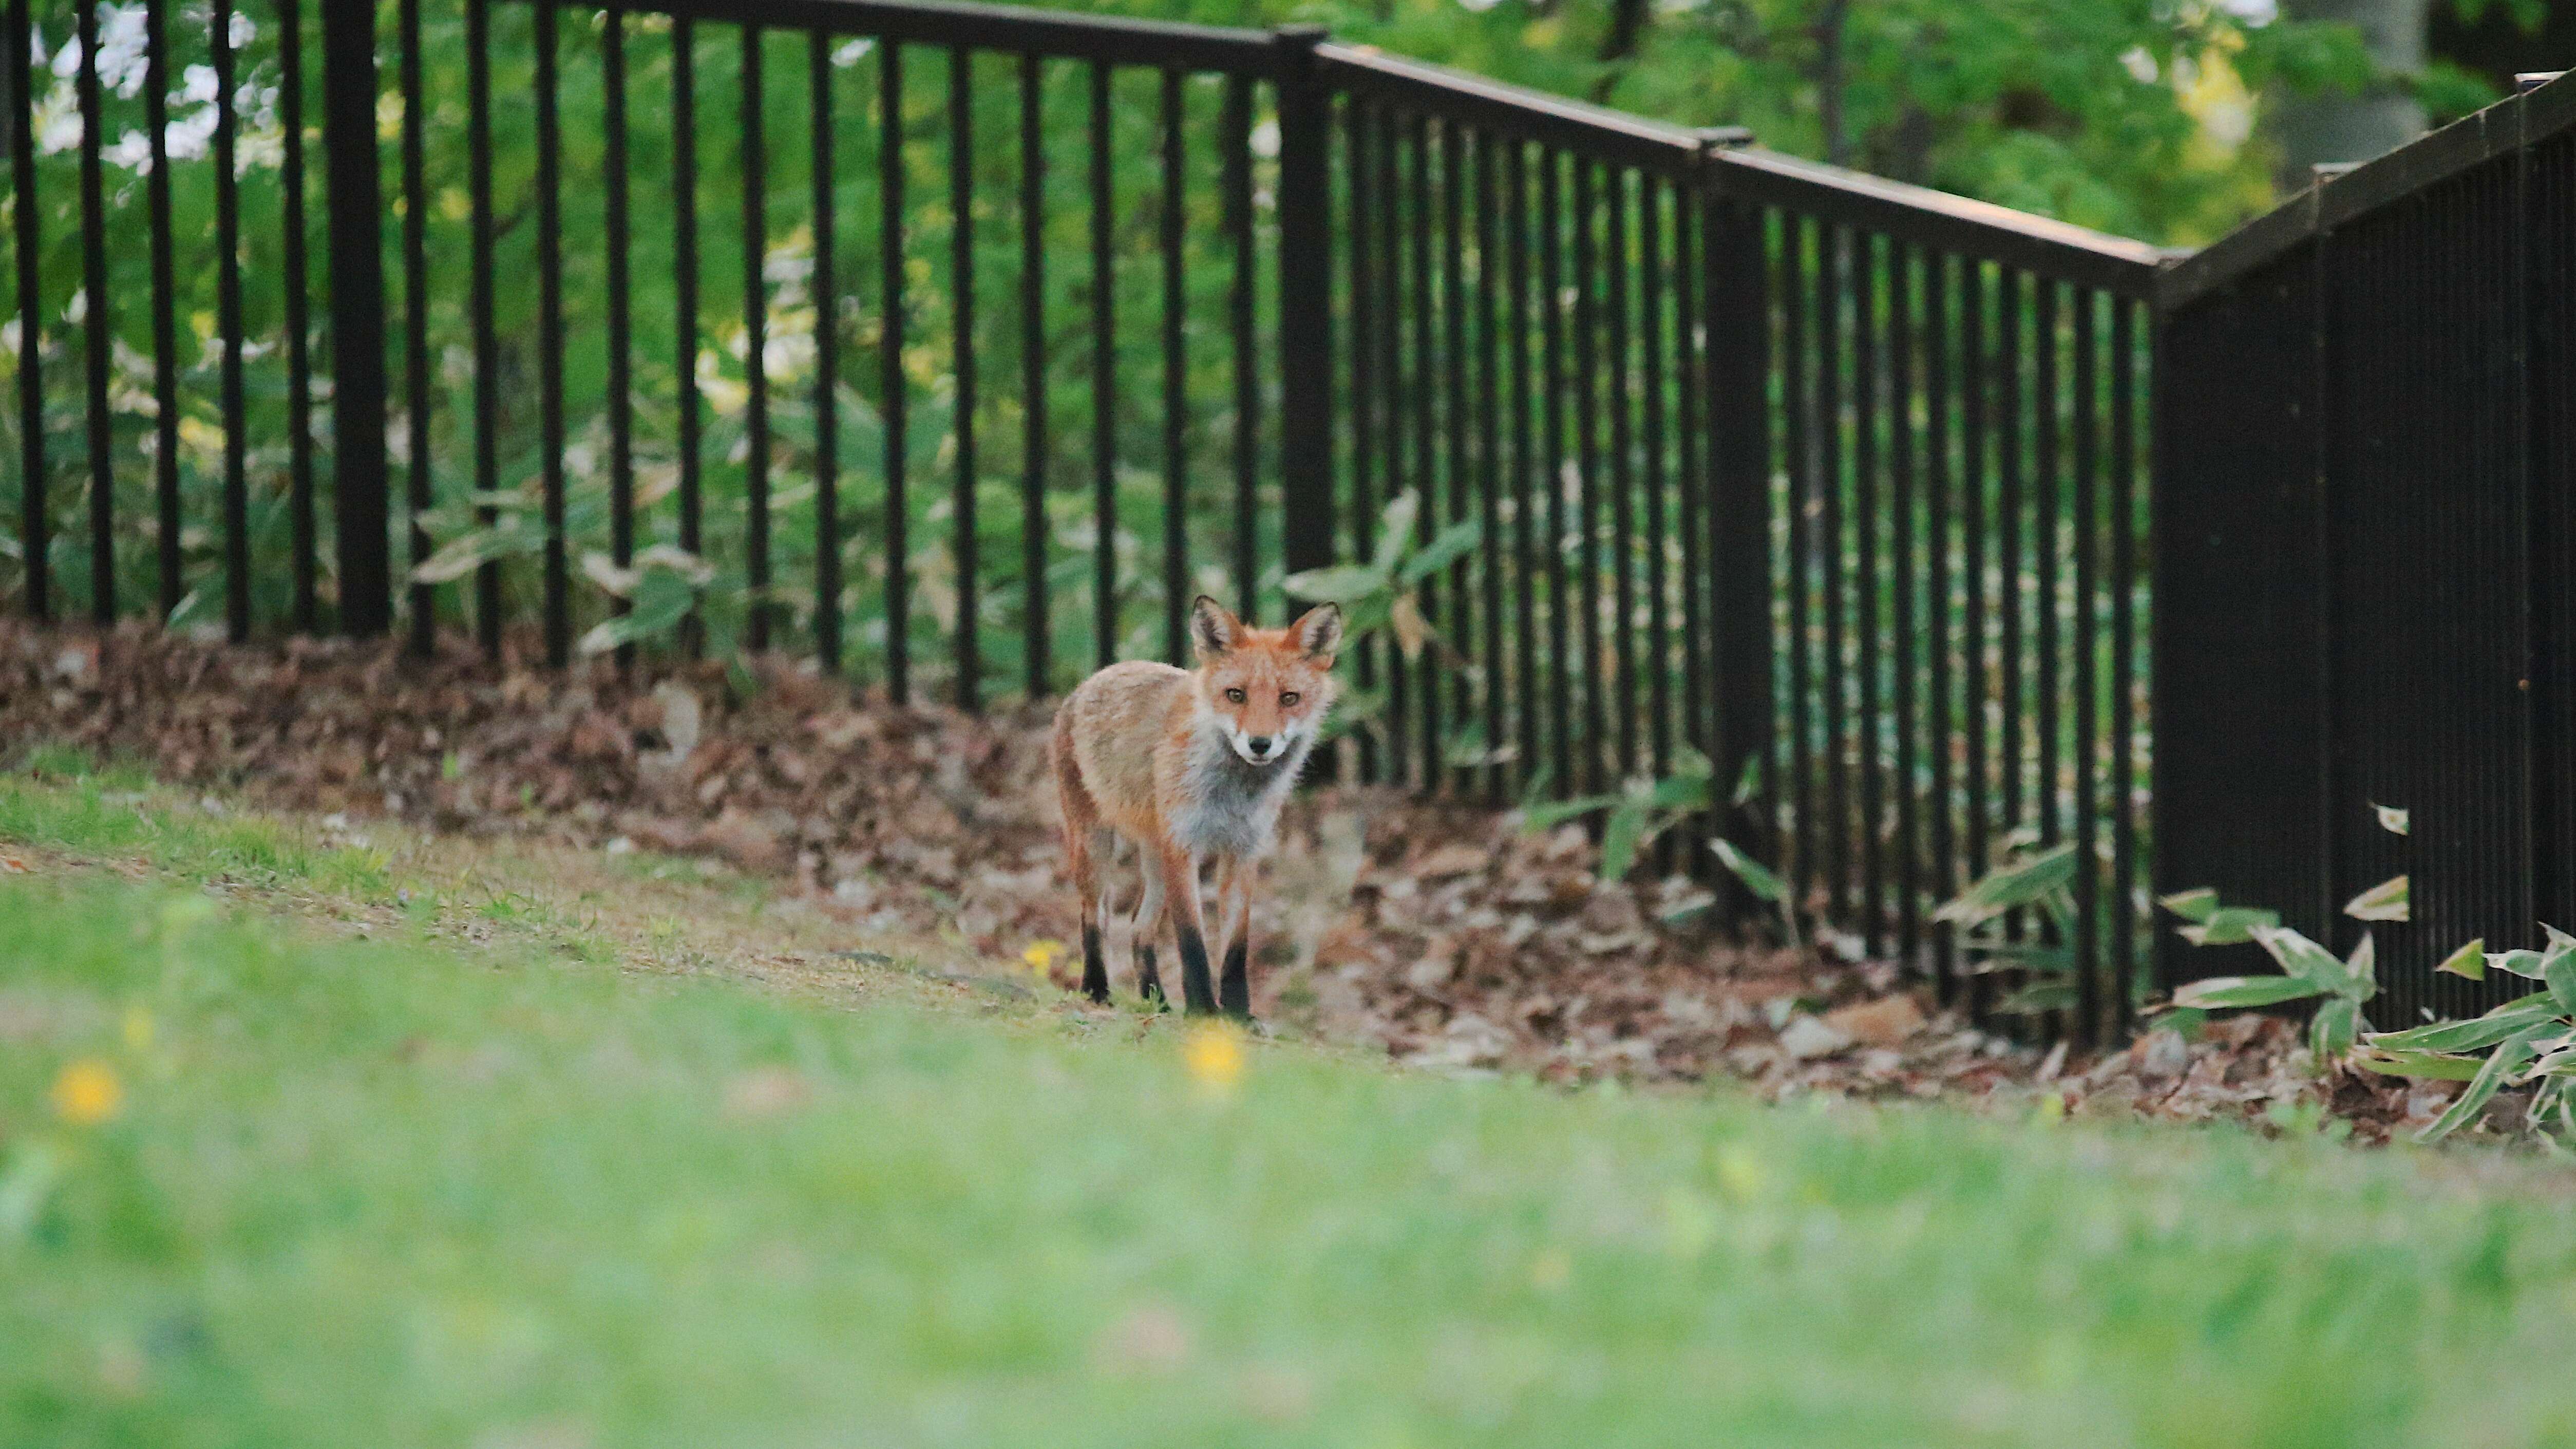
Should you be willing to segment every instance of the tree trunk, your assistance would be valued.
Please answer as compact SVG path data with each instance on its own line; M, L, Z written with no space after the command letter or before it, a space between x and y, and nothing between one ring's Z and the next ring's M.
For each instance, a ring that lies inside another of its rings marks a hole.
M2283 0L2282 13L2293 20L2349 23L2358 29L2383 79L2362 91L2277 98L2271 129L2283 148L2281 184L2286 191L2306 187L2315 164L2366 161L2418 137L2426 126L2423 111L2404 87L2404 79L2424 66L2428 0Z

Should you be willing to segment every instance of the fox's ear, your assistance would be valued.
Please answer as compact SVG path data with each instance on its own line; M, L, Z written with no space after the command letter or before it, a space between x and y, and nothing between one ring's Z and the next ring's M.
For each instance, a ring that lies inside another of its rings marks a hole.
M1339 650L1344 638L1343 614L1338 604L1324 603L1311 609L1299 617L1290 627L1291 638L1308 657L1328 664Z
M1232 650L1239 641L1243 626L1236 616L1213 598L1203 594L1194 599L1190 619L1190 634L1197 656L1203 660L1211 660Z

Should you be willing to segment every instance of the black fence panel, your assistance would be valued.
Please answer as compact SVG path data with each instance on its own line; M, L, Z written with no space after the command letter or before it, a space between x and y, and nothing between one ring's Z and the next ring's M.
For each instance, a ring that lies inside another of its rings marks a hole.
M2576 777L2570 773L2570 409L2571 261L2576 242L2576 86L2562 80L2516 97L2317 188L2163 277L2156 807L2164 888L2217 887L2230 902L2281 909L2289 923L2341 951L2371 933L2383 991L2370 1013L2383 1028L2485 1010L2515 987L2509 978L2472 982L2431 968L2472 937L2496 949L2537 943L2541 922L2568 919ZM2227 973L2246 963L2170 943L2160 953L2169 978ZM2405 919L2356 920L2355 898L2401 875L2408 883Z

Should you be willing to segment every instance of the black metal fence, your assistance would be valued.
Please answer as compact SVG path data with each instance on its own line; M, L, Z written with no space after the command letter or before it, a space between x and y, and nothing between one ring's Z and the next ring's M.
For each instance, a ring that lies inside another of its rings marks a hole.
M2157 670L2159 882L2166 890L2213 885L2231 902L2281 909L2288 924L2344 948L2364 929L2342 907L2373 884L2408 875L2411 920L2372 924L2385 996L2372 1013L2382 1027L2491 1006L2503 986L2436 974L2429 968L2473 936L2495 948L2536 943L2540 922L2576 919L2576 481L2576 87L2565 79L2509 100L2340 177L2172 269L2162 281ZM2163 958L2168 980L2220 973L2231 963L2175 945ZM2381 825L2377 805L2408 811L2404 835Z
M17 295L17 597L39 618L79 596L102 621L154 597L162 616L230 631L469 627L495 652L518 623L559 663L604 623L668 622L672 647L798 650L900 698L1046 694L1119 654L1180 654L1185 600L1201 588L1275 616L1287 574L1376 553L1387 503L1411 493L1421 538L1472 520L1477 542L1419 590L1430 647L1372 638L1353 672L1382 703L1360 765L1371 776L1509 799L1706 772L1713 828L1775 864L1872 952L1901 954L1982 1009L2000 978L2081 1034L2114 1028L2134 997L2145 761L2146 435L2154 249L1329 42L1318 34L1150 24L1009 8L844 0L667 0L637 7L466 0L298 8L299 0L91 8L11 0L8 105ZM2001 923L2009 950L1965 952L1928 909L2011 852L2072 848L2072 916Z

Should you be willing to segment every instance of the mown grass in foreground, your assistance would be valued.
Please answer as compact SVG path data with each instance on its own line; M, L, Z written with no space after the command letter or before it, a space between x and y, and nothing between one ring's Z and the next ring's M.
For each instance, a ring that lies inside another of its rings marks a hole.
M230 920L196 893L11 877L0 897L0 1443L61 1445L864 1444L2542 1444L2576 1436L2561 1365L2576 1332L2576 1226L2565 1172L2491 1156L2358 1152L2216 1132L2104 1132L1903 1111L1763 1109L1727 1097L1566 1096L1509 1082L1436 1080L1256 1044L1229 1081L1227 1054L1044 1010L974 1022L897 1009L840 1012L729 984L666 984L504 953L297 939L273 920ZM103 1067L122 1095L100 1121L93 1074Z

